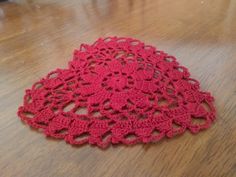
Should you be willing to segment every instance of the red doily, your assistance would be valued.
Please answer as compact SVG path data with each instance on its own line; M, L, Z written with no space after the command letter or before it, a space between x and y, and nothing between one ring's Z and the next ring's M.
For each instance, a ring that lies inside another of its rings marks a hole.
M172 137L175 135L184 133L187 129L194 133L204 129L208 128L215 118L215 109L213 105L213 97L207 92L200 91L198 81L191 78L188 70L184 67L179 65L176 58L156 49L155 47L146 45L138 40L127 38L110 37L105 39L98 39L93 45L82 44L80 50L75 50L73 60L69 62L69 69L57 69L49 74L44 78L34 84L31 89L26 90L23 106L19 108L18 114L21 119L31 126L38 129L43 129L44 133L48 136L65 139L65 141L71 144L81 144L88 143L97 145L104 148L111 143L115 144L119 143L130 144L141 142L145 143L158 141L164 137Z

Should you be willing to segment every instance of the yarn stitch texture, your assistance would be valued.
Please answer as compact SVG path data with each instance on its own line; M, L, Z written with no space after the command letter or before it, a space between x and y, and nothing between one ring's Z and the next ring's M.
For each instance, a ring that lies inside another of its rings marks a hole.
M165 137L172 137L179 134L183 134L187 129L194 134L209 127L215 119L215 109L213 104L214 98L207 92L201 91L198 81L190 77L188 70L177 62L175 57L157 49L138 40L130 38L109 37L104 39L98 39L93 45L82 44L80 49L74 51L73 59L69 63L68 69L56 69L34 84L31 89L27 89L24 98L23 106L19 106L18 115L24 122L37 129L41 129L48 136L62 139L71 144L78 145L88 143L104 148L111 144L130 144L156 142Z

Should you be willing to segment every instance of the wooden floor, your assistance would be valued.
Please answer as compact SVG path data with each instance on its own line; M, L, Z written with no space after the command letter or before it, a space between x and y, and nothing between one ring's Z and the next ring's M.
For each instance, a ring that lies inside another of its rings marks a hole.
M59 1L47 0L20 0L0 3L0 177L126 177L236 177L236 0L180 0L176 1L170 0L63 0ZM134 37L176 56L181 64L188 67L194 78L200 80L202 89L211 91L216 98L217 120L210 129L195 135L186 133L173 139L166 139L156 144L136 145L131 147L117 146L104 150L86 145L81 147L73 147L61 141L46 138L40 133L31 129L20 121L16 114L18 106L21 104L25 89L30 87L33 83L50 71L58 67L65 68L72 55L73 50L78 47L82 42L91 43L99 37L114 36L129 36Z

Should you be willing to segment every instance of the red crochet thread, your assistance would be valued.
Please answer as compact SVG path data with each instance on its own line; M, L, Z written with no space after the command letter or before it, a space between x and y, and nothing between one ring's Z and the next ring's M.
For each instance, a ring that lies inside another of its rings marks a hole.
M23 106L19 107L18 114L21 119L31 126L38 129L43 129L46 135L57 138L64 138L67 143L74 144L81 144L88 143L97 145L103 148L107 147L111 143L115 144L119 143L130 144L141 142L145 143L158 141L165 136L172 137L177 134L182 134L187 129L196 134L200 130L208 128L215 118L215 109L213 105L213 97L207 92L200 91L199 82L191 78L188 70L184 67L179 65L176 58L134 39L126 38L109 37L105 39L98 39L93 45L82 44L80 50L75 50L73 60L69 62L69 69L58 69L50 73L44 78L34 84L31 89L26 90Z

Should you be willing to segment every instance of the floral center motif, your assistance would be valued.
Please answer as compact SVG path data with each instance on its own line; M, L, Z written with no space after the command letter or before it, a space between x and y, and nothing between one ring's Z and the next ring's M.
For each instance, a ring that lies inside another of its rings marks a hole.
M126 90L130 90L133 86L134 84L134 80L131 76L127 76L125 73L115 72L116 73L112 73L105 76L102 81L104 81L100 84L108 91L114 91L118 92Z

